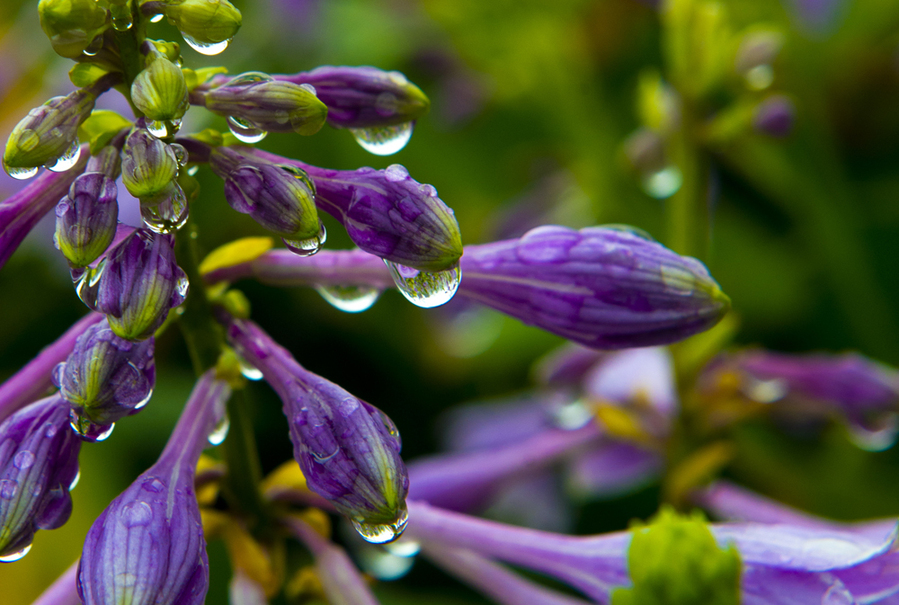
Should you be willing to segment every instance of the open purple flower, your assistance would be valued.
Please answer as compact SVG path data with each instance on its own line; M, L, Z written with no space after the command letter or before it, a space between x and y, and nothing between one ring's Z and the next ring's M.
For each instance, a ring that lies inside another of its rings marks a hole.
M105 509L88 531L78 572L78 593L85 605L132 603L137 604L168 603L183 605L203 604L208 586L208 562L199 510L194 490L194 475L197 462L211 432L224 413L224 405L231 391L226 383L215 378L214 371L210 370L198 382L159 460L139 477Z
M399 454L401 445L397 429L385 414L373 406L355 397L340 387L306 370L257 326L249 321L233 320L228 327L228 338L245 360L259 369L281 398L288 421L295 455L310 489L330 501L338 511L347 516L366 539L372 542L385 542L397 538L404 530L407 519L405 500L409 485L406 468Z
M71 513L72 505L69 492L78 475L78 457L81 441L69 427L68 404L58 396L53 396L34 403L18 411L0 424L0 561L14 561L25 555L30 547L35 531L39 529L54 529L64 525Z

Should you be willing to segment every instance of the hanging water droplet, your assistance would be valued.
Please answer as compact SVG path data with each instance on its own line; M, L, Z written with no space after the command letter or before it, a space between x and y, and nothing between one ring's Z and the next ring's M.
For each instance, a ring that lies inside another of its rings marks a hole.
M155 137L160 139L168 136L168 130L164 121L153 120L146 122L146 127L150 134Z
M197 52L207 56L213 56L221 53L227 48L231 40L231 39L216 43L201 42L195 39L183 32L181 32L182 36L187 44Z
M263 379L263 372L238 355L238 362L241 373L247 380L257 381Z
M647 194L656 199L665 199L675 194L681 187L683 178L680 170L675 166L669 166L659 170L648 174L643 177L641 181L642 187Z
M80 468L76 470L76 474L72 481L70 483L68 488L70 492L71 491L74 490L77 486L80 480L81 476Z
M92 57L96 55L103 46L103 35L97 35L86 48L82 51L85 56Z
M18 180L24 180L32 178L37 174L39 167L8 167L4 160L3 165L4 171L11 177Z
M327 233L324 225L320 220L320 229L317 236L303 240L297 240L282 238L282 240L289 250L299 256L311 256L318 252L326 241L327 237Z
M339 310L349 313L358 313L367 310L372 307L379 297L381 292L379 289L365 286L317 286L316 289L319 293L326 301Z
M115 426L115 422L108 425L96 425L87 418L82 416L75 409L70 409L70 425L75 432L82 437L83 440L91 442L98 442L103 441L111 435Z
M382 156L391 155L398 152L404 148L411 138L415 122L408 122L399 125L375 128L349 129L360 146L371 154Z
M17 561L21 559L28 554L33 545L29 544L21 549L12 553L0 556L0 562L5 563L13 562Z
M385 260L387 267L396 286L406 299L421 308L433 308L447 303L455 294L461 281L461 270L459 265L449 269L437 272L421 271Z
M87 267L83 269L73 269L71 273L73 281L75 285L76 293L80 300L91 310L95 310L100 280L104 271L106 265L105 258L95 267Z
M146 406L151 399L153 394L153 389L149 389L145 397L136 403L133 407L134 411L139 410ZM133 367L133 365L129 363Z
M230 426L230 421L228 416L226 413L214 428L207 438L210 445L216 446L222 443L226 439Z
M152 23L157 23L161 21L164 17L164 13L159 13L150 17L149 20Z
M81 147L77 138L64 153L64 154L51 163L47 163L47 168L54 172L65 172L74 166L79 160L81 153Z
M13 460L14 466L21 470L26 470L32 466L35 460L34 454L30 451L26 450L22 450L15 455Z
M172 143L170 146L180 167L184 167L188 162L188 158L189 158L187 150L181 145L177 143Z
M395 522L387 524L370 524L352 519L353 526L363 539L370 543L377 544L382 544L394 541L401 536L405 529L408 522L408 514L407 510L404 506Z
M18 492L19 485L17 481L5 479L0 481L0 498L9 500L15 497Z
M173 184L171 193L156 205L151 206L141 205L141 216L145 225L151 230L157 233L173 233L180 229L187 222L189 210L185 194L179 185Z
M231 132L238 140L248 144L253 144L261 141L268 135L267 131L258 128L247 120L234 116L229 116L227 121Z
M113 29L119 32L123 32L128 30L133 26L133 22L130 3L123 3L121 4L112 4L109 8L112 20Z

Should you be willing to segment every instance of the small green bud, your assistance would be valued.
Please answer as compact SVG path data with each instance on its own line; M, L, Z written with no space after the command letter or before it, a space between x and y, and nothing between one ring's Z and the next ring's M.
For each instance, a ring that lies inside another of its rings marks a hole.
M55 52L61 56L74 59L79 57L97 35L101 33L108 27L106 10L95 0L40 0L38 7L41 26L51 43Z
M146 115L147 119L158 121L179 120L189 108L187 87L181 69L166 57L158 52L151 52L148 61L147 67L137 75L133 82L131 89L131 97L136 107Z
M79 126L87 119L93 108L96 96L87 90L77 90L64 97L54 97L42 105L31 110L28 115L19 122L10 134L3 157L4 164L10 168L26 168L37 167L57 159L66 153L76 140Z
M184 0L179 3L174 3L164 7L164 13L168 18L179 30L190 45L199 52L206 54L217 54L208 51L231 40L240 28L242 17L240 11L227 0Z
M154 137L145 128L135 128L126 140L122 154L122 180L128 191L143 202L155 200L161 195L167 192L178 173L179 166L175 153L171 146Z

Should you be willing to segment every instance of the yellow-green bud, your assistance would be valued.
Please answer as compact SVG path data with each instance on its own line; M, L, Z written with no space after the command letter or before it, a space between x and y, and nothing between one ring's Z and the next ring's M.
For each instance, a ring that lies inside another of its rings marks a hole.
M38 7L41 26L51 43L55 52L63 57L78 58L96 36L101 33L108 27L107 10L94 0L40 0Z
M236 34L240 27L242 18L240 11L227 0L183 0L185 1L165 6L164 13L168 18L179 30L188 42L194 47L214 45L230 40Z
M181 118L189 107L187 87L181 69L166 57L158 53L151 53L147 67L137 75L133 82L131 89L131 98L136 106L148 119L156 121L176 120Z
M70 148L77 137L78 127L89 117L97 97L87 90L82 89L73 92L65 97L54 97L39 107L33 109L16 125L8 139L3 158L4 165L11 168L28 168L40 166L59 158Z

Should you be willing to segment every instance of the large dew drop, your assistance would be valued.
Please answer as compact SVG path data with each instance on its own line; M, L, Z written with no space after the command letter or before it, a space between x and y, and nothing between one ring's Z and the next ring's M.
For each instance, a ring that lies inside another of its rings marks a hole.
M70 424L73 430L86 441L91 442L98 442L106 440L113 432L115 424L103 425L94 424L90 419L79 415L74 409L70 409Z
M229 128L232 134L239 140L248 144L253 144L261 141L268 135L267 131L258 128L246 119L233 116L228 116L228 122Z
M4 171L11 177L18 180L26 180L32 178L37 174L39 167L8 167L4 161L3 163Z
M54 172L65 172L74 166L79 160L81 152L81 148L78 140L76 139L64 153L64 154L51 163L47 163L47 168Z
M455 294L461 281L461 270L458 265L445 271L433 272L422 271L385 260L395 285L405 298L417 306L423 308L433 308L447 303Z
M324 224L320 222L320 229L317 236L303 240L294 240L286 238L281 239L290 251L300 256L310 256L316 254L321 248L326 241L327 237L327 233Z
M19 560L23 558L31 549L33 545L29 544L21 549L12 553L0 556L0 562L5 563L14 562Z
M173 193L154 206L141 205L141 216L145 225L151 230L157 233L173 233L180 229L187 222L189 211L188 204L184 192L178 185L174 185Z
M375 128L349 129L360 146L367 151L375 155L384 156L395 154L404 148L411 138L413 130L414 122L408 122L399 125Z
M95 267L87 267L83 269L72 269L72 276L77 296L87 307L93 310L96 309L96 301L99 287L99 283L105 268L105 258Z
M112 18L112 25L114 30L120 32L128 31L133 26L133 22L130 4L118 4L112 3L110 7L110 11Z
M408 514L407 510L404 506L395 522L387 524L370 524L362 522L356 520L352 520L353 526L363 539L370 543L377 544L382 544L394 541L400 537L405 530L408 522Z
M230 426L230 421L228 416L226 413L208 436L207 439L210 445L215 446L219 445L226 439Z
M339 310L349 313L357 313L365 311L372 307L380 295L380 290L371 287L361 286L317 286L316 289L319 293L326 301Z
M224 51L228 46L231 40L230 39L216 43L211 43L201 42L182 32L181 33L186 43L197 52L204 55L211 56L217 55Z

